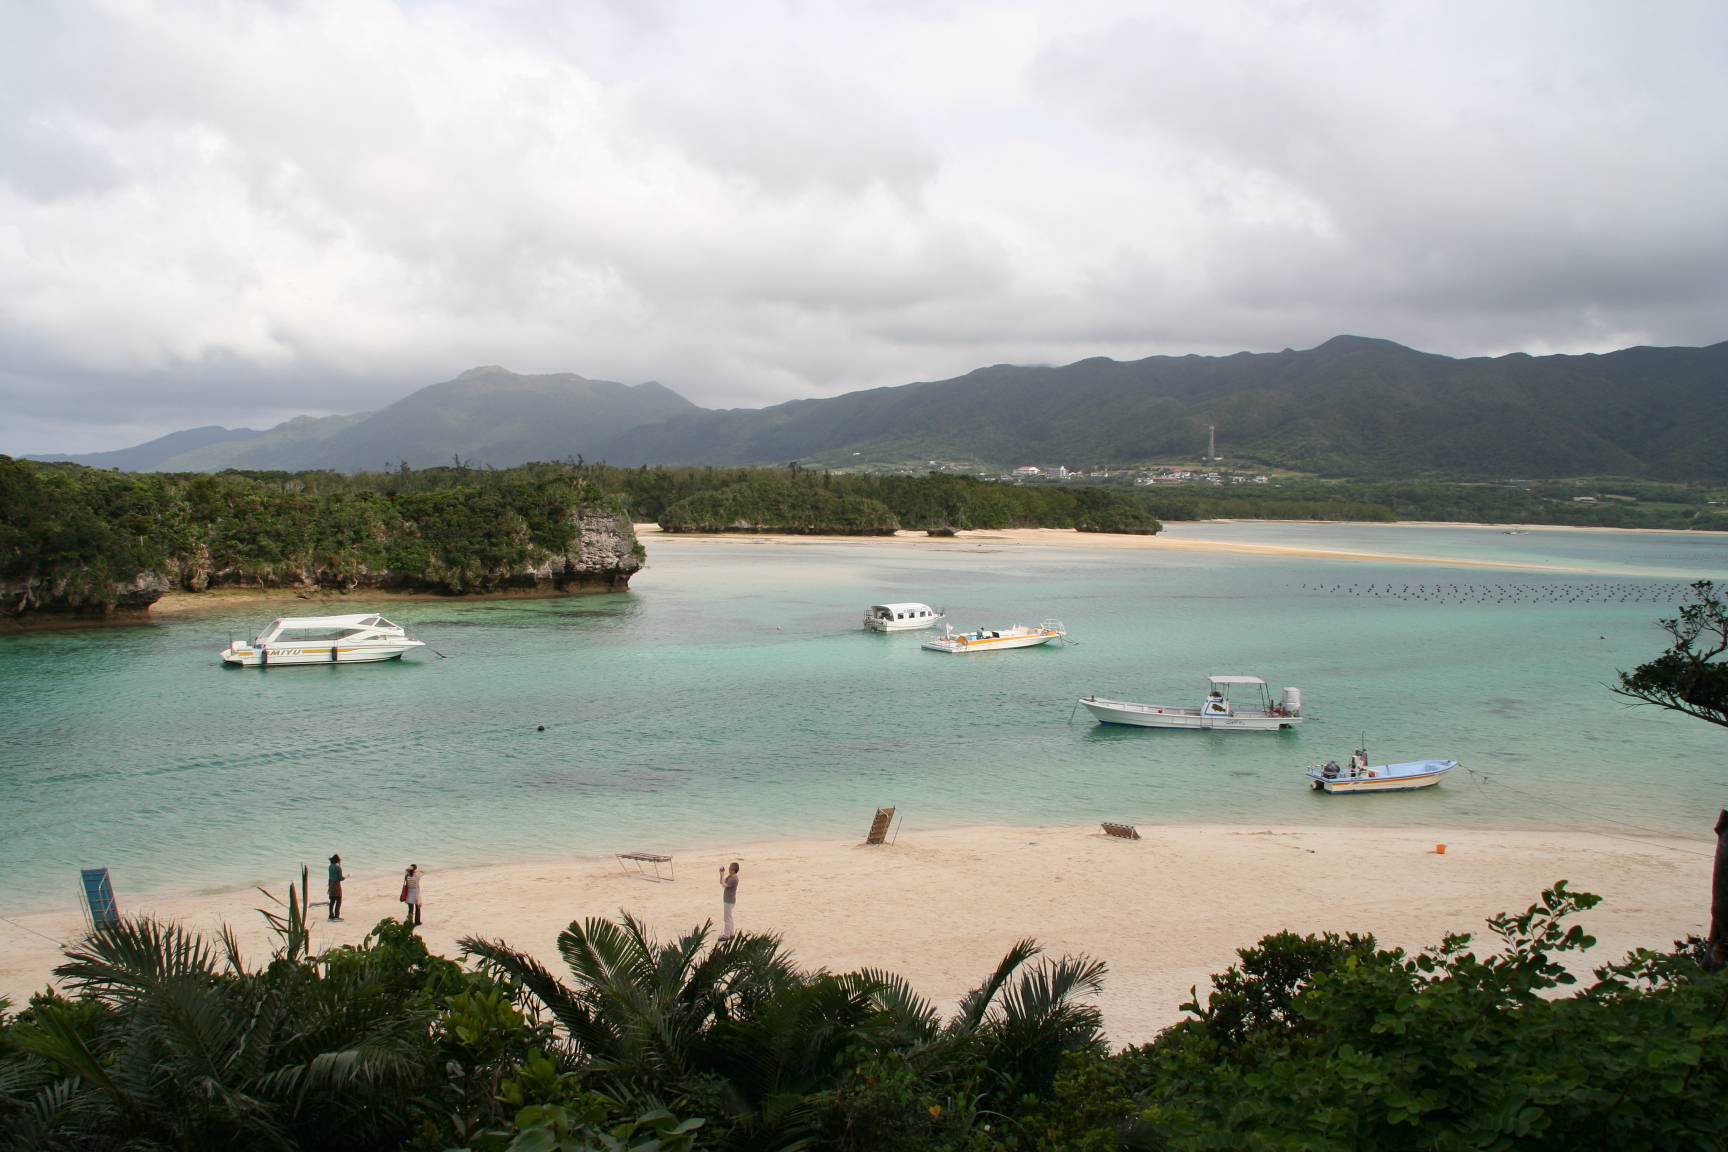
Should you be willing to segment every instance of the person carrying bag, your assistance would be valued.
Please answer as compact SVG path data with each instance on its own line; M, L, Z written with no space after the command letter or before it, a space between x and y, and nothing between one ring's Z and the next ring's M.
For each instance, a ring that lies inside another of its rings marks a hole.
M399 900L407 905L405 913L405 923L412 927L421 925L421 875L416 864L411 864L405 873L404 881Z

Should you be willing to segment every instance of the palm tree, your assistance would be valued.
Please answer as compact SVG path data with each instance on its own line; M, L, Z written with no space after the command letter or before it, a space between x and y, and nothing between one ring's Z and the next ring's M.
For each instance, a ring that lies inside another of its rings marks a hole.
M729 1135L717 1125L703 1134L735 1148L790 1150L804 1146L832 1093L837 1063L848 1051L869 1050L906 1060L927 1080L968 1085L966 1107L975 1108L980 1097L1005 1108L1021 1093L1047 1089L1066 1052L1104 1050L1099 1010L1079 1000L1101 990L1105 965L1083 956L1029 963L1043 951L1033 940L1020 940L947 1022L898 975L871 969L846 975L799 971L776 936L742 934L707 947L711 924L664 943L653 939L642 922L625 912L617 923L597 918L572 923L558 938L558 949L576 981L569 986L530 957L496 941L466 938L462 949L530 991L576 1044L587 1067L601 1074L617 1096L673 1097L698 1114L728 1114Z
M934 1007L894 974L868 969L858 975L878 985L877 1004L891 1017L894 1043L930 1077L953 1076L974 1064L981 1064L987 1075L983 1088L987 1097L1003 1107L1020 1093L1047 1091L1066 1053L1106 1051L1100 1009L1081 1000L1101 992L1107 965L1084 955L1042 959L1029 969L1021 970L1044 950L1029 937L1014 944L989 976L962 999L955 1014L944 1025Z
M175 1147L185 1149L381 1149L398 1147L411 1131L409 1108L428 1075L429 1011L414 1010L387 983L382 964L348 956L336 965L305 958L299 937L285 933L283 946L264 968L248 968L232 934L224 929L217 945L175 924L140 917L96 927L55 971L80 998L39 997L7 1033L12 1045L35 1059L31 1101L14 1116L21 1137L36 1131L48 1147L77 1135L79 1146ZM303 890L290 896L294 919L304 916Z
M776 936L743 934L708 945L711 923L664 943L654 939L641 921L625 912L619 922L596 918L572 923L558 938L557 947L575 980L567 985L532 958L498 941L463 938L462 949L529 991L575 1043L586 1066L608 1083L616 1096L649 1100L671 1096L701 1112L719 1111L730 1127L716 1134L733 1148L792 1150L803 1146L817 1117L816 1107L839 1057L854 1045L882 1034L890 1022L875 998L880 986L868 978L798 970Z

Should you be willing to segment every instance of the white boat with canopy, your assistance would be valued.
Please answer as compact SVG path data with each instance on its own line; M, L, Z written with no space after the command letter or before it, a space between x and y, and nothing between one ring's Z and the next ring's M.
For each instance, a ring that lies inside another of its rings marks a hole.
M1079 700L1099 722L1134 726L1215 730L1270 731L1296 726L1302 722L1300 689L1285 687L1279 702L1273 703L1264 678L1250 676L1216 676L1208 676L1208 694L1198 708L1123 702L1090 696Z
M884 632L932 627L946 618L942 612L928 605L920 603L893 603L871 605L863 618L863 626L868 629Z
M1438 783L1445 773L1458 766L1458 762L1451 760L1426 760L1374 766L1368 765L1366 749L1357 749L1351 757L1348 767L1342 767L1335 761L1307 769L1305 774L1314 780L1313 788L1331 793L1406 790L1429 787Z
M1045 621L1037 626L1016 625L1012 628L999 630L978 629L968 633L955 634L950 626L945 626L944 635L924 642L923 648L954 654L969 654L1042 645L1067 635L1061 621Z
M244 666L268 666L368 662L398 658L411 649L426 646L420 641L407 638L405 629L374 613L336 616L277 618L255 640L233 643L220 654L223 662Z

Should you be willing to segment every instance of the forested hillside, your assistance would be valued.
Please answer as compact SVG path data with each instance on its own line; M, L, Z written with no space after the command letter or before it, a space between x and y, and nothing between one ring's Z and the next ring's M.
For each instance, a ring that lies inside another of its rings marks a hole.
M569 374L524 377L497 367L473 369L372 414L293 419L268 431L193 429L122 451L78 458L94 466L167 471L265 470L423 468L452 462L505 468L533 460L606 460L618 465L802 465L887 471L955 460L997 472L1027 463L1092 469L1199 459L1215 425L1219 452L1232 466L1276 467L1329 478L1529 480L1589 476L1678 481L1728 481L1728 342L1704 348L1633 348L1602 355L1456 359L1420 352L1387 341L1343 336L1310 350L1214 357L1161 355L1127 363L1097 357L1061 367L999 365L949 379L791 402L764 409L704 410L656 382L631 387Z
M61 460L129 471L212 472L228 469L374 471L404 463L416 468L447 464L455 458L495 467L597 454L596 447L607 437L634 426L701 409L654 381L630 387L611 381L587 379L573 373L522 375L491 366L471 369L448 381L423 388L376 412L320 417L300 416L264 431L210 427L180 432L122 451L76 456L37 455L38 459Z
M762 409L688 413L611 436L597 451L612 463L735 463L797 460L812 465L964 460L1000 469L1027 463L1088 467L1198 458L1206 450L1208 425L1216 425L1218 451L1229 461L1339 477L1543 478L1604 475L1682 480L1728 478L1728 342L1705 348L1637 348L1601 355L1451 359L1379 340L1340 336L1312 350L1216 357L1152 357L1128 363L1098 357L1062 367L994 366L946 381L883 388Z

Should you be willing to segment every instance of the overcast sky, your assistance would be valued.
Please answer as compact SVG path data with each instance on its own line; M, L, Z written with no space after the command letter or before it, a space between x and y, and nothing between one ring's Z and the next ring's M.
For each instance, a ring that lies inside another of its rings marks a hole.
M387 0L0 0L0 452L107 450L201 423L263 427L296 414L366 411L477 364L669 385L704 406L747 406L957 374L984 364L1309 347L1339 333L1380 336L1446 354L1598 350L1728 340L1728 6L1718 3L1324 2L989 0L392 3Z

